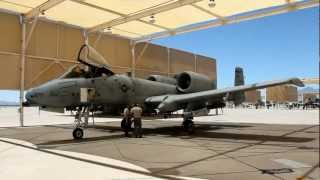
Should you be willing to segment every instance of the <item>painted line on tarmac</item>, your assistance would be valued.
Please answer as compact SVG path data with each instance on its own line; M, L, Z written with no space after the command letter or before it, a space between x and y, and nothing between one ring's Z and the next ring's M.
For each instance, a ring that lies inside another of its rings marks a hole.
M288 166L292 168L302 168L313 167L310 165L306 164L296 161L288 159L274 159L276 160L272 160L274 161L281 164Z

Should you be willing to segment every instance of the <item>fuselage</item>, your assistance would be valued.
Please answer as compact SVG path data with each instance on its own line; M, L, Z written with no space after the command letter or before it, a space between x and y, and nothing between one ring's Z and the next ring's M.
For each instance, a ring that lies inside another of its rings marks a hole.
M38 106L59 107L76 107L90 103L96 105L122 105L139 104L143 105L146 98L152 96L168 94L177 94L176 86L169 84L163 83L137 78L132 78L125 75L114 75L112 76L104 76L93 78L80 78L58 79L53 80L37 87L29 90L26 96L27 101ZM95 90L95 97L89 102L82 102L80 97L82 88L91 88Z

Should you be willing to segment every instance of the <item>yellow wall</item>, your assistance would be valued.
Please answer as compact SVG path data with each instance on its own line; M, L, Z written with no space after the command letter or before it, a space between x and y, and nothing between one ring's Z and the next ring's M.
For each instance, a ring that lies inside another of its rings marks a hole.
M62 24L41 20L39 20L35 28L26 52L25 79L25 85L26 89L30 88L55 78L59 76L63 73L71 66L77 63L77 56L80 48L84 41L82 30ZM216 80L216 62L214 59L197 55L179 50L171 49L153 44L145 45L145 43L140 43L135 46L136 72L136 77L146 77L151 74L169 75L171 76L176 73L187 70L195 71L207 75L212 79ZM21 26L19 22L19 16L5 13L0 13L0 19L1 25L0 32L1 36L0 47L0 89L19 89L20 73L21 30ZM116 73L123 73L131 71L132 63L131 45L129 40L109 35L102 35L99 41L95 44L98 34L89 34L89 44L94 45L97 50L106 58ZM27 24L27 33L31 28L31 24Z

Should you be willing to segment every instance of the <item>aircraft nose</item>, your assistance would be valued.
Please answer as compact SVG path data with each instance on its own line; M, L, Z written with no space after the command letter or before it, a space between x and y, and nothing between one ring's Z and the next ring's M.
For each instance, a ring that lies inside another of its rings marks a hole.
M26 100L30 103L33 102L34 93L33 90L29 90L26 94L25 96Z

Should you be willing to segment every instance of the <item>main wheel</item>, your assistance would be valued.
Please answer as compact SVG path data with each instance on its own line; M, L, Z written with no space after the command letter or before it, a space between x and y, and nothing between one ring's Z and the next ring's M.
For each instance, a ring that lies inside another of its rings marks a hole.
M183 126L184 130L190 134L193 134L194 132L194 125L193 121L189 120L187 120L183 122Z
M121 129L125 130L126 128L126 119L124 117L121 122L121 126L120 124L121 128Z
M83 130L81 128L77 128L73 130L73 138L76 139L82 139L84 134Z

